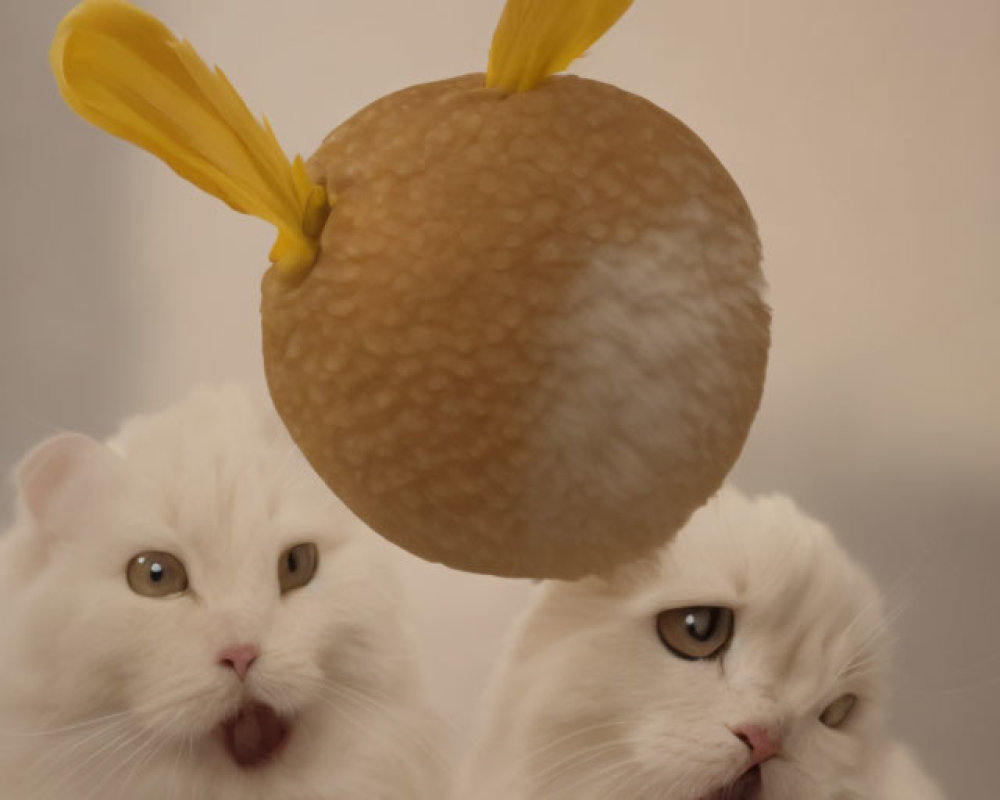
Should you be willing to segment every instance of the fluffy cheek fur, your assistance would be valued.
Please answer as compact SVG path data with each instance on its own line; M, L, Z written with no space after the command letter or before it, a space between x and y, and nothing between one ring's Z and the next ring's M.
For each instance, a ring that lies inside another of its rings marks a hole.
M769 800L800 800L803 796L820 800L854 800L861 797L870 797L875 768L884 756L882 737L873 731L869 735L867 723L861 720L863 709L848 730L832 731L825 728L814 718L810 717L790 726L787 738L788 748L793 757L770 762L764 766Z
M880 687L864 680L845 684L823 680L824 668L819 664L800 664L793 674L778 677L742 658L735 644L732 661L685 662L665 653L658 664L646 649L632 656L648 676L656 676L628 698L625 707L633 709L636 755L640 771L659 787L667 787L667 797L692 798L702 797L739 775L746 768L747 750L731 732L744 724L778 725L782 732L782 755L762 766L766 800L839 800L868 795L881 753ZM818 719L826 705L849 691L859 694L858 706L841 729L830 729ZM758 646L766 650L766 640L762 637Z
M521 758L532 783L530 797L597 797L614 796L698 798L736 776L746 759L746 749L725 726L739 724L744 716L736 711L742 704L748 718L753 718L751 701L740 702L719 689L723 682L717 662L690 663L675 658L659 643L651 619L578 633L536 661L534 673L524 682L525 737ZM559 676L555 684L544 676Z
M38 572L31 576L29 593L19 601L20 612L12 615L11 641L26 649L24 663L31 666L21 677L31 684L25 696L44 698L54 719L89 719L127 705L132 676L142 669L136 664L148 655L148 642L152 632L149 620L135 609L125 579L125 560L111 568L105 555L77 540L46 542ZM95 536L101 520L80 520L74 533L82 537ZM44 545L33 540L25 546L37 549Z

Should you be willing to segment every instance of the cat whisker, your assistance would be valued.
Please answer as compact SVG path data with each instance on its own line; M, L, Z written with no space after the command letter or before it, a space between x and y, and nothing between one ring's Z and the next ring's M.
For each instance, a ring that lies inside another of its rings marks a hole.
M155 731L145 729L114 749L105 761L111 761L100 780L92 787L83 800L91 800L102 797L100 792L110 780L148 748L158 738ZM115 758L121 754L121 758Z
M906 604L903 600L885 608L876 624L872 628L856 649L857 652L861 652L872 647L875 642L891 634L892 628L906 610Z
M133 720L126 718L118 718L97 727L93 730L88 729L85 736L80 737L69 743L65 750L54 747L41 757L35 760L31 766L32 770L40 774L45 773L51 773L58 763L68 761L78 750L85 749L87 745L106 737L116 740L120 736L128 732Z
M633 723L629 720L614 719L616 720L607 720L584 727L575 727L569 732L552 740L548 740L540 747L523 755L520 759L522 764L541 757L560 745L565 744L577 738L609 729L624 728L629 728Z
M622 797L633 797L627 787L636 780L638 773L638 764L630 760L626 760L616 764L609 764L602 773L591 777L595 782L595 798ZM578 793L569 795L569 800L580 797ZM575 786L572 791L576 792Z
M24 738L54 736L88 728L105 723L113 719L117 719L130 715L132 711L123 711L93 718L69 725L55 728L47 728L31 731L0 731L0 737Z
M195 759L194 735L189 735L187 738L187 744L185 752L187 763L192 763ZM199 797L202 797L205 793L203 788L199 790Z
M156 741L155 747L151 744L147 749L146 755L136 761L126 778L122 781L121 786L124 787L128 786L136 776L141 768L147 764L167 747L171 740L169 733L161 731L150 739L151 743ZM178 747L178 754L181 749Z
M636 769L637 765L630 755L626 757L612 761L595 770L582 770L571 782L561 785L553 785L559 782L555 779L551 779L540 784L542 795L548 797L554 792L568 800L579 797L580 786L595 785L603 789L614 790L614 794L603 794L599 796L620 796L620 788L617 784L623 772Z
M53 789L59 789L64 786L80 782L75 779L87 776L99 769L122 748L143 735L143 730L126 727L111 736L110 741L103 743L75 764L66 772L60 775L54 768L45 770L51 773ZM73 748L64 754L63 761L67 760L72 751L80 748Z
M701 765L689 766L678 776L672 782L666 790L659 786L662 782L662 777L640 769L620 787L621 793L637 800L643 800L648 796L650 800L677 800L676 790L688 782L698 771ZM628 787L639 780L643 781L639 788L633 793Z
M910 577L913 570L912 564L909 569L903 572L888 589L879 592L857 612L842 633L843 638L849 637L854 631L856 626L876 615L878 619L871 629L857 644L846 662L845 670L849 670L852 663L867 651L871 650L874 644L888 634L895 623L904 612L907 605L903 599L888 605L889 598L900 589ZM884 611L879 611L880 606L885 607ZM842 676L844 669L838 675L838 679Z
M149 737L136 748L130 756L109 774L113 774L126 766L131 761L135 761L132 769L127 777L121 782L120 786L124 787L129 785L138 774L140 769L159 754L170 744L172 738L169 732L169 727L149 731ZM180 708L175 710L174 716L168 721L172 723L183 715L184 711ZM193 734L187 734L186 738L190 738L193 743ZM101 786L97 786L94 791L95 796ZM181 747L178 743L177 749L180 754ZM146 755L141 755L144 750Z
M192 692L190 681L179 680L175 683L166 685L154 696L136 708L134 713L139 714L148 719L158 720L158 727L164 727L176 721L180 715L173 713L183 708L189 716L190 727L197 729L209 729L220 721L217 717L217 706L206 701L219 698L220 692L218 685L208 685Z
M447 757L426 733L420 730L415 722L367 694L329 681L323 681L323 687L328 699L346 701L370 712L378 718L388 719L397 724L392 727L392 735L404 743L411 739L425 754L439 765L447 767L450 763ZM342 706L332 703L333 707L343 710Z
M613 753L624 748L627 744L623 740L615 739L575 750L568 755L549 764L544 768L534 773L535 782L545 784L556 782L566 773L577 769L607 753Z
M189 744L193 739L193 734L187 733L184 737L176 749L176 752L170 772L170 776L168 797L173 798L180 787L178 779L180 775L180 769L187 753Z
M353 727L358 737L377 741L381 747L390 742L397 742L396 755L401 765L405 763L407 774L411 776L419 775L422 782L430 774L443 775L450 772L451 764L442 752L422 736L413 727L405 726L402 730L397 726L390 723L388 727L384 724L386 720L360 713L368 710L352 704L345 706L342 701L346 698L340 696L320 695L320 702L332 709L339 720L343 720ZM423 754L421 761L415 758L412 751L415 744Z
M545 785L556 783L566 774L586 766L591 762L605 759L617 750L624 750L620 763L628 763L638 770L639 764L634 749L636 745L648 744L648 738L640 735L625 737L619 737L613 740L593 745L591 747L578 750L549 766L535 775L536 780ZM583 772L587 777L595 777L610 765L607 765L596 773L592 770Z
M659 775L646 770L647 779L636 795L636 800L640 800L648 791L650 800L678 800L678 790L686 786L688 790L684 794L691 798L702 795L708 787L704 786L705 781L704 777L706 770L717 766L714 761L704 758L691 757L685 769L675 777L666 789L663 788L663 777ZM637 777L643 776L644 772L638 772ZM693 780L699 775L703 776L697 781Z

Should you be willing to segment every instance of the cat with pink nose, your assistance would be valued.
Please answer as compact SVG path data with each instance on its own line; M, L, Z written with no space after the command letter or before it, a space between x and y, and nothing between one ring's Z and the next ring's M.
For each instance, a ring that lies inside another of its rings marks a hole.
M728 487L693 516L676 540L650 559L621 569L609 576L543 584L510 638L490 691L456 797L467 800L942 800L942 796L906 748L891 738L885 725L888 627L876 586L839 546L830 532L782 496L749 498Z
M309 469L272 411L257 406L235 388L201 390L165 412L130 419L108 443L77 434L61 434L38 445L18 469L19 514L0 542L0 794L3 800L318 800L442 800L448 779L437 716L424 700L411 635L383 541L352 516Z

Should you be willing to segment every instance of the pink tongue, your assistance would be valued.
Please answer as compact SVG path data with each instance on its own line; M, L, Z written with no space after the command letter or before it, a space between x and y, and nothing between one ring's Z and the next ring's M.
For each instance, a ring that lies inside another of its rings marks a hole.
M227 747L234 761L241 766L248 767L257 766L264 763L279 750L286 740L288 732L287 727L269 706L256 704L242 708L234 718L223 723L223 730Z

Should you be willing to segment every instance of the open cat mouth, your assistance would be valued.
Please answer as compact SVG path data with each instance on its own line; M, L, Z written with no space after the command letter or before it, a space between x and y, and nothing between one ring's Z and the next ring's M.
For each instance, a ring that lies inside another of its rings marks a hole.
M272 759L284 746L290 733L289 725L267 704L251 703L240 708L236 715L221 723L222 732L227 751L232 758L240 767L251 768L263 765Z
M718 789L700 800L760 800L761 792L761 775L759 766L755 766L745 772L733 782Z

